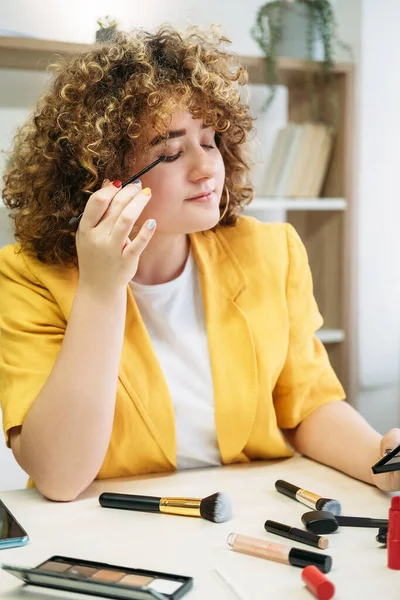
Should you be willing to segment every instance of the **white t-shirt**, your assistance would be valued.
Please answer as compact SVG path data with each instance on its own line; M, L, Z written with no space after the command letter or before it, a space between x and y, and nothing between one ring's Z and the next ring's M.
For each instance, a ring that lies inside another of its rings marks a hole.
M196 263L191 250L184 269L179 277L172 281L157 285L142 285L132 281L130 285L169 388L173 403L176 423L177 463L178 469L221 465L221 458L216 435L213 387L206 328L199 276Z

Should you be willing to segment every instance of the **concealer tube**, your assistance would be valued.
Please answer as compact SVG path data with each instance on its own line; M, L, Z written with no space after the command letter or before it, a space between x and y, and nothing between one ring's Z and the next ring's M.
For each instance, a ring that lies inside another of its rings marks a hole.
M238 552L288 565L295 566L302 568L309 565L315 565L324 573L328 573L332 565L332 560L331 556L288 546L242 535L236 533L232 533L228 536L227 543L229 549Z

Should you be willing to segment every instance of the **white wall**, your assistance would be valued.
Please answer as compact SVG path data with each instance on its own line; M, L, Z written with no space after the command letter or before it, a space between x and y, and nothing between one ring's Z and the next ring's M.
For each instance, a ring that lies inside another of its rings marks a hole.
M186 24L206 25L214 23L223 23L227 36L233 38L239 53L259 54L258 47L248 34L252 25L257 7L261 5L260 0L250 0L234 3L230 0L218 0L218 2L207 0L201 2L194 0L172 0L168 2L161 0L148 0L144 2L131 2L131 0L113 0L112 3L106 0L70 0L66 2L59 0L42 0L38 3L34 3L29 0L0 0L1 20L1 29L12 30L31 35L44 38L88 43L93 41L97 18L109 14L119 21L121 29L128 29L134 26L152 28L163 22L168 22L180 26Z
M357 202L357 221L353 239L357 260L354 275L357 279L357 314L359 392L354 404L377 429L383 432L391 427L400 425L400 271L399 267L400 243L398 228L400 221L400 207L398 187L399 154L398 143L400 132L400 74L397 68L400 56L396 26L400 17L400 3L396 0L385 0L384 4L373 0L335 0L341 36L353 47L356 70L354 130L355 134L354 195Z
M365 0L363 4L361 61L360 66L360 95L364 100L360 106L360 146L359 169L360 231L359 243L360 333L360 380L364 388L392 385L398 382L400 370L400 271L399 267L400 245L399 226L400 222L399 173L400 97L400 73L397 68L400 63L400 47L398 43L398 24L400 20L400 3L396 0L385 0L385 8L372 0Z

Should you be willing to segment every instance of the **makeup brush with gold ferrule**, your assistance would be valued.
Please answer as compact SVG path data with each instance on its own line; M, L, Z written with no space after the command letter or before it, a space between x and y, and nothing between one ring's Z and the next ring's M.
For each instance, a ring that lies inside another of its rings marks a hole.
M336 500L321 497L311 492L296 486L283 480L276 480L275 485L277 491L304 504L309 507L319 511L328 511L336 516L341 514L341 504Z
M231 502L228 496L223 493L216 493L203 499L195 498L161 497L134 495L128 494L110 493L104 492L99 497L99 502L102 507L113 508L145 512L154 512L185 516L200 517L216 523L228 521L232 518L232 511Z

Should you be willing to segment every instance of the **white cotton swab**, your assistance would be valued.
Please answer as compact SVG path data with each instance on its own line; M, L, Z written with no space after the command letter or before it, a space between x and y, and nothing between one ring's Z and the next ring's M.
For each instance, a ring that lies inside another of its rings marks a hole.
M248 599L244 594L242 591L234 581L224 572L219 569L216 568L215 571L218 575L224 582L230 590L231 590L238 600L248 600Z

